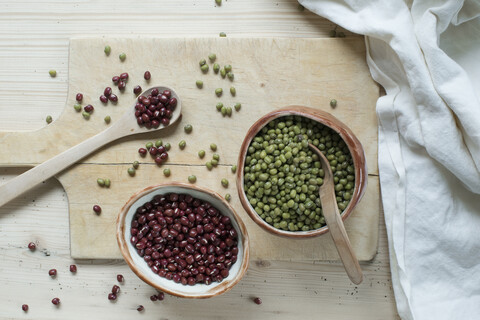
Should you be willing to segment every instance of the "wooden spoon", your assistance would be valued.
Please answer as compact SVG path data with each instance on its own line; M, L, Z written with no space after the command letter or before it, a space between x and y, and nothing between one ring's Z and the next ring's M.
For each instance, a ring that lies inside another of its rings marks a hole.
M313 145L309 143L309 147L318 155L323 169L324 169L325 175L323 179L323 183L319 191L322 207L322 211L329 229L331 235L347 274L352 282L359 285L363 279L363 275L358 261L352 248L337 206L334 184L333 175L329 162L320 150Z
M109 128L71 148L40 164L0 186L0 207L45 180L53 176L108 143L123 137L130 135L164 129L166 126L161 125L157 128L148 129L137 124L137 120L133 113L136 100L133 106L126 111L124 115ZM173 113L168 126L175 122L181 116L181 101L173 89L162 86L156 86L145 91L141 94L147 96L155 88L162 92L165 90L170 90L173 97L177 98L177 105Z

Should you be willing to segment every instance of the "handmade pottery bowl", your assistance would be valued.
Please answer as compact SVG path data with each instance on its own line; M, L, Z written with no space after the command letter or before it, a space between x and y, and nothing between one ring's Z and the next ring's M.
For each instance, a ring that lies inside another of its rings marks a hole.
M121 252L125 260L134 273L145 282L158 290L163 291L176 296L187 298L209 298L226 292L239 282L247 270L249 262L249 238L245 225L232 207L219 195L213 191L203 188L197 186L174 182L149 187L134 194L126 203L121 210L117 220L117 241ZM196 284L192 286L187 285L183 285L159 276L152 271L142 257L137 253L137 249L130 242L131 235L130 230L130 226L138 207L151 200L155 196L169 193L188 194L195 198L209 202L225 216L229 217L238 235L238 251L237 260L230 268L228 277L219 282L213 282L209 285L201 284Z
M314 120L336 131L345 142L352 156L355 170L355 182L353 194L349 203L342 213L343 222L352 212L361 199L366 190L368 174L364 150L360 142L353 133L346 125L329 113L316 109L300 106L289 106L269 113L263 116L250 127L242 144L239 154L237 176L237 189L242 205L252 220L265 230L275 235L293 238L305 238L317 236L324 234L328 232L328 225L314 230L304 231L287 231L276 228L265 221L259 216L247 199L244 187L244 171L245 161L248 149L253 139L261 129L271 121L278 118L290 115L300 116Z

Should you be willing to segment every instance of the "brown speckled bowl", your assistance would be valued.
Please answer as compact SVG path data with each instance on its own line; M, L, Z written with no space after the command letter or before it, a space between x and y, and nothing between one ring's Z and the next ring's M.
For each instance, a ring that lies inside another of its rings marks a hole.
M132 270L138 277L151 286L161 291L184 298L209 298L226 292L239 282L247 270L249 262L249 237L245 226L241 219L230 205L219 195L213 191L193 185L173 182L149 187L136 193L129 199L120 212L117 221L117 230L116 234L119 247L124 259ZM179 283L160 277L151 270L143 259L137 254L136 250L130 241L131 236L130 231L130 225L136 210L136 208L151 200L155 195L161 194L172 193L170 192L189 194L194 197L206 201L208 201L224 215L230 218L233 226L236 230L238 235L238 246L239 252L237 256L237 260L231 267L229 276L221 282L213 282L209 285L201 284L196 284L193 286L185 286Z
M368 174L364 150L360 142L346 125L329 113L316 109L300 106L290 106L268 113L262 117L250 127L240 149L238 162L237 179L237 188L240 200L244 208L255 223L265 230L275 235L293 238L305 238L317 236L324 234L328 232L328 226L313 230L307 231L285 231L274 227L266 222L258 215L250 204L246 196L244 189L244 170L245 160L250 143L260 130L271 121L277 118L290 115L294 115L301 116L312 119L329 127L338 133L347 145L352 155L355 169L355 183L353 195L348 205L342 213L342 221L347 218L361 199L366 190Z

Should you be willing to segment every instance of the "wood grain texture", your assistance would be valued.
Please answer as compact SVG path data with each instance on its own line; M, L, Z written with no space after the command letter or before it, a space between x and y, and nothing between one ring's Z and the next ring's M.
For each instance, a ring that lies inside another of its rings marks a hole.
M153 291L131 273L124 262L116 260L89 260L75 261L70 258L67 196L57 181L52 179L0 209L0 245L1 257L0 318L19 319L82 319L86 318L125 319L141 316L145 319L222 319L228 313L231 319L291 319L295 317L310 319L320 316L326 319L399 319L396 311L390 276L387 240L382 213L379 222L379 240L378 253L372 261L361 264L367 279L355 289L337 262L291 262L259 261L253 262L246 276L234 290L219 298L187 304L181 299L169 298L161 303L151 303L148 299ZM291 0L227 0L221 8L215 8L212 1L187 0L183 1L164 0L160 6L154 0L138 2L133 6L131 0L77 1L27 0L0 0L0 130L34 130L45 126L45 116L50 113L56 120L64 109L67 94L68 64L68 38L78 35L106 36L139 34L157 36L216 36L221 31L227 32L229 37L327 37L334 24L307 11L297 11L298 2ZM122 273L127 277L119 301L115 304L108 303L106 296L114 283L116 273ZM25 170L0 168L0 184L3 177L14 177ZM46 274L51 267L57 267L60 277L53 282ZM72 277L67 271L68 265L75 262L79 267L78 275ZM40 248L32 255L26 248L26 243L36 241ZM62 306L56 310L49 301L57 294L62 300ZM264 302L261 306L253 305L249 298L254 296L260 296ZM139 316L134 308L140 303L146 306L145 314ZM30 305L30 313L24 314L20 307L24 302ZM48 69L57 69L57 78L53 79L48 76ZM360 37L347 32L347 37Z

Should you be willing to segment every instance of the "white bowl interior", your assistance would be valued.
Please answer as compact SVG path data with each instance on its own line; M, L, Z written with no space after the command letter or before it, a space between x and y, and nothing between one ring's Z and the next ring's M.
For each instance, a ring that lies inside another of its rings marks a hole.
M237 276L240 271L241 264L243 260L243 236L235 217L228 207L224 205L222 201L208 193L193 189L189 189L177 186L160 186L151 192L141 197L131 205L126 215L125 220L124 236L127 244L130 256L140 271L154 283L162 287L165 287L172 291L193 296L205 293L215 288L226 281L230 281ZM154 196L159 195L168 194L169 193L188 194L195 198L209 202L224 215L230 218L233 226L236 230L238 235L238 250L237 261L231 267L229 271L229 276L221 282L213 282L209 285L201 284L196 284L193 286L183 285L159 276L152 271L144 260L138 254L135 247L130 243L131 234L129 229L137 208L147 202L152 200Z

